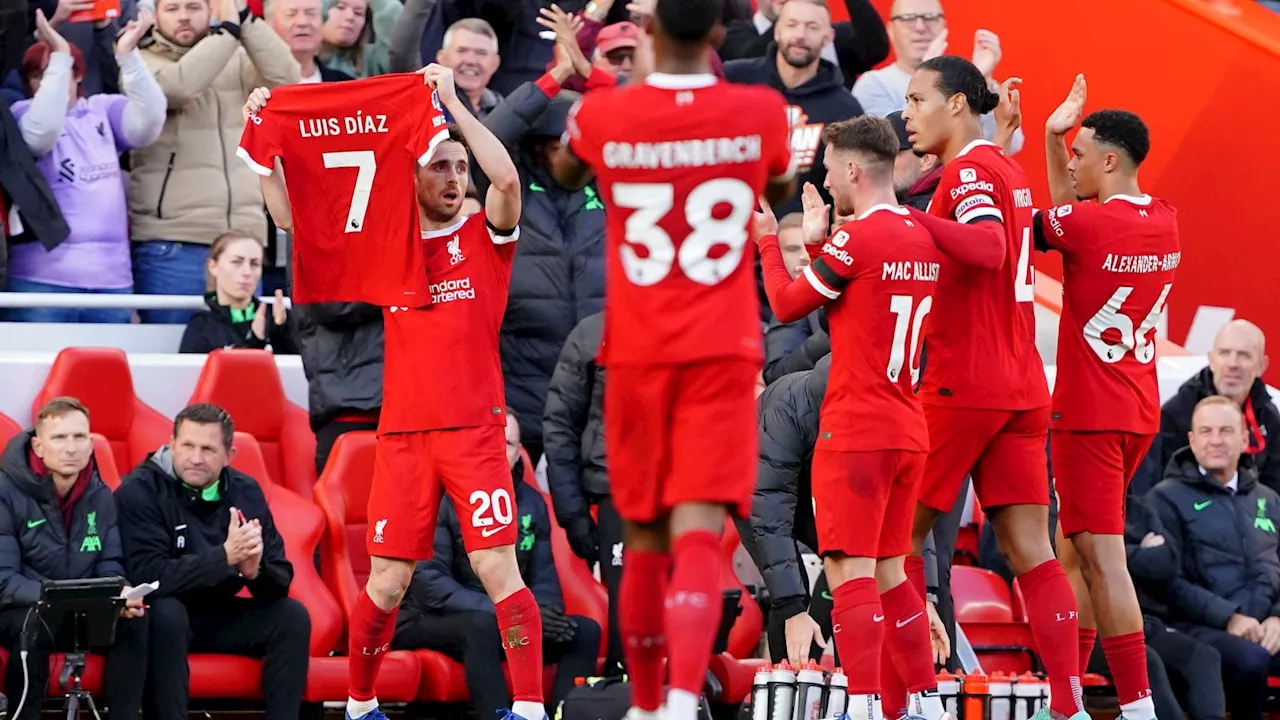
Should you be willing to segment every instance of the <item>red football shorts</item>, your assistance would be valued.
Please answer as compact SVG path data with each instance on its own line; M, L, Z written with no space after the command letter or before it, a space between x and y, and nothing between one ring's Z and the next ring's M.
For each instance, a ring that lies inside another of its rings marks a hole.
M514 544L517 535L512 474L505 455L505 425L486 426L378 435L373 477L367 506L367 550L371 556L423 561L431 557L442 488L453 500L466 550L471 551Z
M970 475L977 498L983 508L1022 504L1049 505L1049 493L1046 448L1050 410L1049 406L1021 411L976 409L924 404L931 445L919 502L940 512L949 512L953 507L966 475Z
M681 365L609 366L605 393L604 414L612 498L621 517L632 522L650 522L667 517L677 504L692 502L726 504L739 518L748 516L756 477L758 419L754 391L759 364L748 360L719 360Z
M1074 431L1054 431L1051 438L1050 451L1054 479L1059 501L1059 519L1064 535L1068 537L1083 532L1113 535L1124 535L1125 499L1128 485L1147 452L1155 435L1113 431L1078 432Z
M885 558L901 556L910 553L912 528L919 486L925 470L926 453L901 450L850 452L817 449L814 453L811 474L816 527L820 554L825 555L836 552L852 557Z

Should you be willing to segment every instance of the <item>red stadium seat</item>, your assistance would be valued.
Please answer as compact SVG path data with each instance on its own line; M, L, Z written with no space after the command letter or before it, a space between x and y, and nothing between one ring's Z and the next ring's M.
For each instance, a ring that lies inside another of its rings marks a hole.
M91 435L93 443L93 453L101 479L113 492L120 486L120 476L110 443L105 436L94 431Z
M763 614L758 605L736 575L733 563L735 554L741 543L737 528L731 520L726 520L721 542L722 557L721 578L723 589L740 589L742 594L739 606L742 611L729 633L727 652L730 656L737 658L747 658L753 656L758 646L763 626Z
M1013 620L1016 622L1026 622L1027 618L1025 606L1025 600L1019 585L1015 578L1012 584L1012 606Z
M714 699L716 702L734 705L742 703L750 693L755 673L769 663L765 658L752 658L736 659L727 652L712 656L708 669L722 685L721 697Z
M363 591L369 570L369 559L365 546L368 496L372 477L376 438L371 430L345 433L334 444L324 472L314 489L314 500L325 517L327 529L322 546L322 570L325 583L332 593L344 617L350 617L359 593ZM379 698L392 702L414 701L420 676L435 672L435 668L419 670L419 661L415 653L393 651L387 653L378 680L377 693ZM330 658L341 661L340 672L312 659L312 674L332 672L345 683L347 658Z
M22 432L23 428L15 421L7 416L0 414L0 448L6 446L10 439Z
M307 411L287 401L273 354L260 350L216 350L209 354L190 399L191 403L207 402L219 405L230 413L237 429L252 435L258 442L271 480L310 500L315 479L315 437L310 428Z
M956 566L952 568L951 589L954 600L956 622L964 623L982 623L986 622L1009 623L1013 621L1013 614L1009 588L1000 577L993 572L981 568L965 566Z
M52 364L44 385L36 395L32 407L32 420L46 402L54 397L71 396L80 400L89 411L91 428L105 437L111 446L118 469L125 469L126 474L145 459L147 455L169 442L172 434L172 422L137 398L125 352L117 348L70 347L60 351Z

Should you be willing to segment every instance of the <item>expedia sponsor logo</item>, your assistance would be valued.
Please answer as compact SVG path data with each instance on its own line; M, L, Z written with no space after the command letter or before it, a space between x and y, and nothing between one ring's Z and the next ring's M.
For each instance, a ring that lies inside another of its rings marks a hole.
M950 191L950 197L953 200L972 192L980 191L988 193L994 193L994 185L988 181L974 180L976 181L964 183Z
M476 298L475 290L472 286L469 277L458 279L453 279L430 284L429 288L433 304L449 302L462 299L471 300Z
M1070 214L1071 206L1062 206L1064 207L1050 209L1047 214L1049 227L1058 238L1063 238L1064 232L1058 217Z
M837 247L829 242L824 244L823 253L833 258L837 259L845 265L849 266L853 263L853 258L847 250Z

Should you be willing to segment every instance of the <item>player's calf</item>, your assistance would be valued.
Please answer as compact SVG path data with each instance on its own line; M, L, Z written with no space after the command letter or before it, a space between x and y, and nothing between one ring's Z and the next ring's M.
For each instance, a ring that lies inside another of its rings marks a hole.
M668 643L669 690L666 699L666 711L670 720L693 720L696 716L700 696L705 683L708 664L722 616L722 589L719 581L720 545L726 514L723 504L691 502L676 505L670 519L672 575L665 599L664 634Z
M884 617L884 652L882 658L887 656L893 667L881 667L882 676L896 674L904 686L903 697L882 698L882 705L888 714L904 709L906 716L931 720L939 720L947 715L937 689L928 617L924 600L908 580L904 566L905 557L881 559L875 565L875 576Z
M854 557L838 553L827 553L824 562L825 571L832 590L833 605L832 616L833 635L842 664L848 673L849 687L848 715L854 720L883 720L880 697L882 644L886 634L884 613L876 580L876 559L869 557Z
M519 572L514 545L501 546L472 550L468 554L471 567L493 601L502 643L510 667L513 700L512 713L528 720L544 720L547 716L543 701L542 622L537 600L526 586Z
M377 557L370 557L370 574L364 590L358 597L349 622L349 697L347 705L347 717L355 719L368 717L376 720L380 715L374 691L375 682L385 653L389 651L400 603L411 581L415 565L414 561Z

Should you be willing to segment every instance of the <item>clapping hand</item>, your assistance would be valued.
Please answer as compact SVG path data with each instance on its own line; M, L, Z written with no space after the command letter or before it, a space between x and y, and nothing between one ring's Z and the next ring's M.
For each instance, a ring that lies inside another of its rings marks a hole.
M1078 74L1067 97L1051 115L1046 122L1046 132L1053 135L1064 135L1074 127L1080 121L1087 98L1087 83L1083 74Z
M117 55L126 55L137 47L139 42L154 25L154 17L150 11L143 9L138 12L137 18L128 22L122 32L117 39L115 51Z
M754 213L754 228L753 239L757 242L762 238L769 235L776 235L778 232L778 221L768 202L763 196L758 199L760 209Z
M261 526L258 520L245 521L241 512L237 508L231 507L227 539L223 545L229 566L238 568L244 575L244 568L249 565L249 561L253 561L255 569L262 556L262 539ZM256 576L256 568L252 575Z
M944 27L935 37L927 48L922 60L926 61L945 54L948 46L948 30Z
M972 62L982 73L985 78L991 78L994 71L1002 57L1002 53L999 36L990 30L978 29L975 34Z
M35 17L36 23L36 36L39 41L48 46L51 52L66 54L70 53L70 45L57 31L51 23L46 19L42 10L37 9Z
M535 22L554 33L556 41L555 50L556 65L567 72L575 72L585 77L591 74L591 64L582 51L576 36L584 24L580 17L567 13L556 4L552 4L549 8L541 8Z
M815 186L811 183L806 182L803 187L802 194L803 217L802 228L805 244L822 244L827 238L829 233L831 209L830 205L825 203Z

